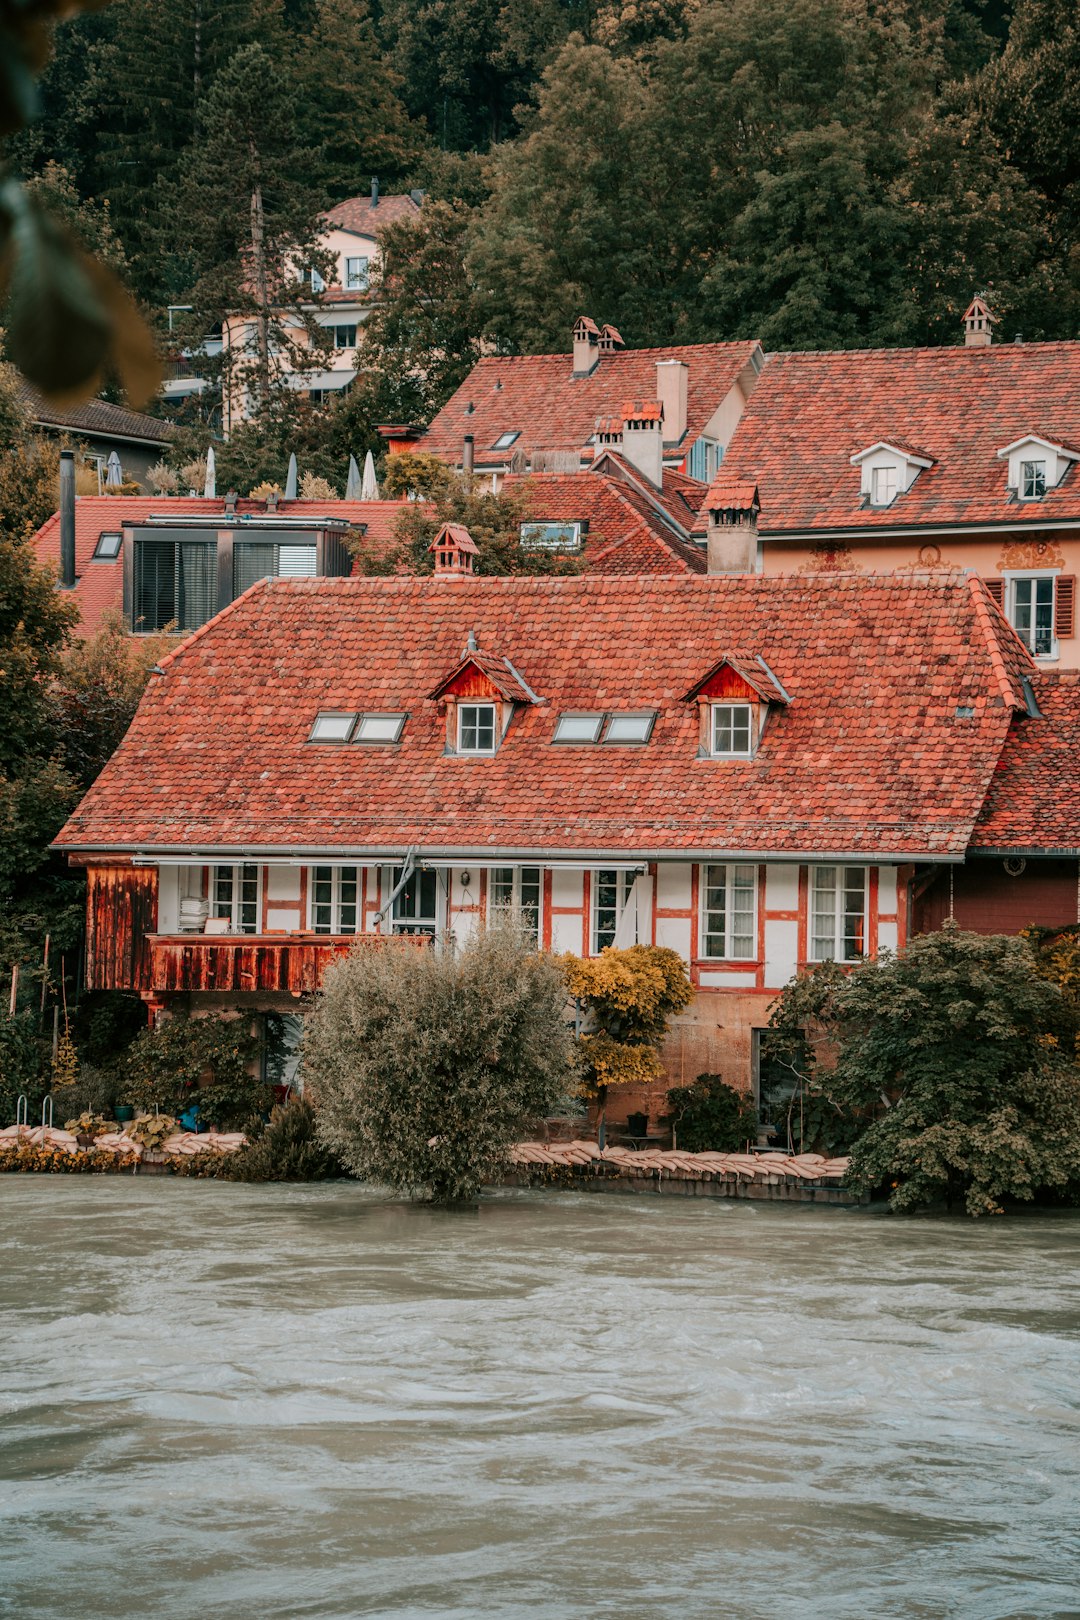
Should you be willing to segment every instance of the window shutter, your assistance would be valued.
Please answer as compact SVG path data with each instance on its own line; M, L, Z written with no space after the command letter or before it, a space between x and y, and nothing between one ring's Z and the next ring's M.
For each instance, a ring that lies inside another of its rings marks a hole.
M1005 580L999 578L988 578L983 581L991 597L999 608L1004 611Z
M1055 635L1057 639L1071 639L1075 634L1075 592L1076 580L1075 576L1057 576L1055 584L1055 605L1054 609Z

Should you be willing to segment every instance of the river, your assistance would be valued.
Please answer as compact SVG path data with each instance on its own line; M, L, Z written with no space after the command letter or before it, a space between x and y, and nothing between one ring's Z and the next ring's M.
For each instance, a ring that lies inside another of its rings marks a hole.
M2 1177L0 1190L0 1615L188 1620L376 1616L384 1620L699 1620L1018 1619L1080 1615L1077 1478L1080 1455L1080 1214L1029 1214L1003 1220L901 1219L859 1211L561 1193L505 1192L464 1215L390 1202L359 1186L253 1187L163 1179Z

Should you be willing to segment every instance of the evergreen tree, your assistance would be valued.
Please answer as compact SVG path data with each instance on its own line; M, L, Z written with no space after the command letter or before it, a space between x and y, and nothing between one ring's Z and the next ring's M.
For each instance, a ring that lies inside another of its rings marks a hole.
M325 348L325 331L314 319L315 295L309 273L315 269L330 276L330 268L317 243L325 195L310 176L318 174L317 155L301 146L291 82L268 51L257 44L243 47L219 73L200 110L200 138L185 159L182 189L182 229L191 252L194 277L192 296L198 331L207 332L231 314L236 344L225 351L224 387L245 392L259 410L269 409L285 373L318 366Z

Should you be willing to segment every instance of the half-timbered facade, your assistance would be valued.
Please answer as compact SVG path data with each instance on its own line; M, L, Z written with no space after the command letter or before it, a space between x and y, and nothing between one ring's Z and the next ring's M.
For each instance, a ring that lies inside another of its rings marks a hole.
M474 580L464 537L444 533L433 578L264 580L161 662L126 739L60 835L57 846L89 871L88 984L139 991L152 1010L219 1006L297 1013L335 955L374 944L410 951L464 936L497 906L516 909L546 949L587 954L638 941L670 946L685 959L697 994L672 1031L666 1058L673 1081L710 1069L749 1085L770 999L801 965L830 958L850 962L906 941L913 892L933 871L962 863L1005 742L1032 712L1031 663L976 579L603 578Z

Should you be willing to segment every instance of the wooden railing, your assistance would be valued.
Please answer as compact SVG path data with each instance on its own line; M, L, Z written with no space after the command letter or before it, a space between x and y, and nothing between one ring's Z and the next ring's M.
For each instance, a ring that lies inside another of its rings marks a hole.
M147 939L150 957L150 988L156 993L183 991L281 992L297 995L317 990L328 963L356 948L425 949L433 943L429 935L322 935L312 934L218 935L180 934L151 934Z

